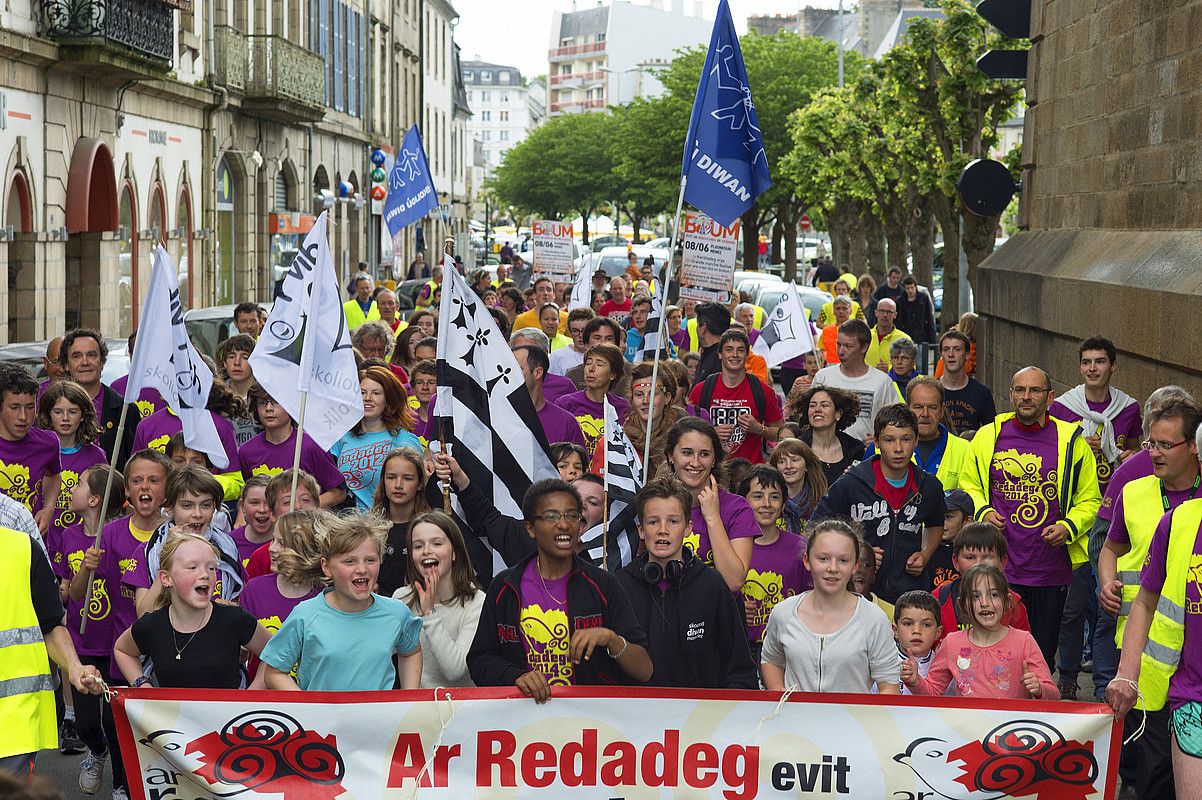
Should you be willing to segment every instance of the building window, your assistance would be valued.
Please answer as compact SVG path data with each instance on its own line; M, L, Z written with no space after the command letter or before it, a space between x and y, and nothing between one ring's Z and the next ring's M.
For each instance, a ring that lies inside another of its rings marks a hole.
M484 70L481 74L481 80L487 82L492 80L492 72L489 70Z
M490 102L491 99L489 91L482 91L480 96L481 102Z
M481 112L481 122L487 122L491 121L491 112L487 110Z
M504 71L499 74L499 78L502 83L510 83L511 79L511 73L508 71Z
M481 133L483 133L483 140L487 142L487 141L491 141L491 130L485 130Z
M500 113L500 121L505 122L509 121L509 112L503 109ZM485 111L487 112L482 112L486 115L485 118L486 120L489 112Z
M502 103L507 103L508 101L508 92L501 92L500 98Z
M474 79L474 72L471 70L464 70L464 77L465 81L470 81Z
M506 130L502 130L499 137L501 142L507 142L509 139L509 132Z

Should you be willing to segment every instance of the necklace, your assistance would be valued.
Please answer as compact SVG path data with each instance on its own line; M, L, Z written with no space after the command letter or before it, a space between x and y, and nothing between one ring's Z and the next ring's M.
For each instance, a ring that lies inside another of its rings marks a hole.
M173 646L176 651L175 660L181 660L182 653L200 631L204 628L207 623L207 618L201 626L189 636L182 647L179 646L177 639L177 632L174 625L170 621L170 613L169 616L169 622L172 632Z
M566 606L566 598L563 600L556 598L549 590L541 571L541 566L537 557L536 558L536 572L539 576L540 582L545 593L549 597L556 603L561 606Z

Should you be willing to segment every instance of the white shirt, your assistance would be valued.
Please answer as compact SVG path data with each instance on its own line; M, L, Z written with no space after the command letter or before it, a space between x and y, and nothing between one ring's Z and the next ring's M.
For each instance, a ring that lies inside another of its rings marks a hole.
M22 503L0 493L0 527L6 528L27 534L32 539L36 542L43 554L47 553L45 544L35 521L29 510Z
M860 402L859 417L846 431L848 435L861 440L873 433L873 423L877 412L884 406L903 402L896 384L886 373L870 366L865 375L857 378L848 378L837 364L821 368L813 379L812 386L825 385L845 390L857 396Z
M554 351L550 355L550 362L549 371L552 373L565 376L569 370L583 364L584 353L576 350L574 346L566 346Z

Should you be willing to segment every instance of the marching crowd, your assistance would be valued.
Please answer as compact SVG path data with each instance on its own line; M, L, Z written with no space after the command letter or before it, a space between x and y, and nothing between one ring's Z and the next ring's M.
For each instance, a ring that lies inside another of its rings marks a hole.
M640 360L656 281L633 256L627 275L595 277L594 307L565 310L568 288L539 277L524 295L502 269L468 276L514 354L559 475L530 485L517 520L501 513L451 454L436 451L437 311L443 275L436 265L408 321L398 319L396 295L356 275L345 309L359 363L364 416L328 453L311 441L254 378L249 358L266 315L249 302L234 311L238 333L217 346L209 409L229 459L222 469L186 444L179 419L151 389L138 398L119 439L123 386L100 383L107 352L101 333L79 328L50 343L41 385L21 367L0 365L0 566L6 598L0 608L0 706L38 722L0 732L0 767L28 772L39 748L81 752L80 787L94 795L111 765L115 799L128 797L111 711L98 695L104 685L345 691L512 685L541 704L563 685L628 685L1075 700L1080 672L1092 669L1094 693L1144 733L1124 749L1124 777L1143 798L1164 798L1202 772L1202 541L1197 402L1181 387L1161 387L1142 405L1110 384L1118 361L1113 343L1097 336L1080 343L1081 384L1057 398L1042 368L1019 369L1007 387L1012 411L996 414L992 392L974 377L976 319L971 314L939 338L937 375L920 375L915 341L934 343L934 327L912 278L892 272L877 291L835 271L835 299L819 315L815 351L781 365L779 387L754 347L765 314L746 298L665 307L669 340L659 370ZM625 563L591 563L580 537L604 519L604 405L608 399L648 471L635 500L641 546ZM65 679L57 695L23 646L41 640ZM444 486L456 496L462 515L443 512ZM290 471L299 435L301 470Z

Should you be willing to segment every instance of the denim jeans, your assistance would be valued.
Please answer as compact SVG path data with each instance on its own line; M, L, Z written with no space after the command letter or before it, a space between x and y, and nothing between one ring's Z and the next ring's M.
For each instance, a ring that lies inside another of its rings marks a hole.
M1075 684L1080 673L1084 646L1086 626L1089 618L1088 609L1090 594L1096 595L1097 590L1092 567L1087 563L1073 570L1073 575L1062 614L1057 658L1060 684Z

